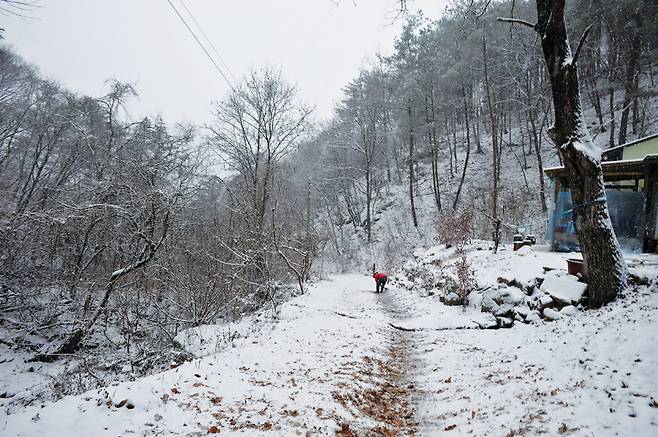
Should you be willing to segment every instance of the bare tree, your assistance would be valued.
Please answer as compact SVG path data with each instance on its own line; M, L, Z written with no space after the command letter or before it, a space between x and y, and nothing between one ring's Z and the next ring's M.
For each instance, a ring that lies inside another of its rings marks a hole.
M209 138L210 144L224 164L238 176L230 182L233 187L229 188L233 208L242 222L236 240L237 244L225 243L241 261L245 269L243 278L245 283L257 287L263 282L269 282L270 274L268 260L268 251L272 236L266 218L273 204L272 195L277 183L277 166L290 154L308 129L311 109L297 102L295 88L284 81L280 73L270 67L254 71L223 100L216 104L215 122L207 127L211 133Z

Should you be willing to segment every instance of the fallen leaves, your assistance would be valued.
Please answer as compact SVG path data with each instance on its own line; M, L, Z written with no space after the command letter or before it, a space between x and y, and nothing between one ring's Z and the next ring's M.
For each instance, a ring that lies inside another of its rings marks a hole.
M297 410L284 410L280 413L284 417L296 417L299 415L299 411Z
M350 425L346 423L342 423L341 425L340 423L340 429L336 432L336 436L349 437L356 437L357 435L350 429Z
M373 388L350 390L346 393L338 390L332 392L334 399L345 408L350 409L356 408L360 413L374 419L379 425L368 431L372 434L388 437L392 437L407 432L414 434L416 430L416 424L414 420L414 412L408 400L409 396L409 383L403 379L404 369L408 360L404 343L396 342L389 350L389 355L386 361L376 358L366 356L358 367L358 371L351 374L354 380L368 383ZM336 436L351 436L363 433L352 430L347 424L342 424Z

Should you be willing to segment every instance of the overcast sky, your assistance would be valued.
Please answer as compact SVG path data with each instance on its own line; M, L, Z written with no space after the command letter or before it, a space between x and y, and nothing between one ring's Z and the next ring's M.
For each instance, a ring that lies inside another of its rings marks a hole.
M114 78L136 84L140 97L128 106L133 117L160 114L170 123L181 121L201 123L209 119L211 102L227 92L228 86L182 24L166 0L40 0L42 7L30 14L33 18L27 20L16 17L0 16L0 26L6 28L5 41L29 62L37 66L45 77L59 81L73 91L94 96L103 95L106 79ZM269 64L282 68L285 78L298 86L301 98L308 104L317 106L317 118L327 118L341 95L341 89L357 72L359 66L379 52L390 54L402 19L390 25L397 0L343 0L340 6L329 0L183 0L215 46L235 77L241 77L251 68ZM437 18L447 0L415 0L412 4L413 10L422 9L427 16ZM171 0L181 13L185 11L179 0ZM186 16L192 27L194 22Z

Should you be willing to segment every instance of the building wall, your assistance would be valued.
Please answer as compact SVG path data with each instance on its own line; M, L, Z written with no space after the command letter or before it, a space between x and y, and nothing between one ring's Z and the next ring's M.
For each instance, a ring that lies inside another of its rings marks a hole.
M623 160L638 159L642 159L649 155L658 154L658 137L655 137L639 143L628 146L623 149Z

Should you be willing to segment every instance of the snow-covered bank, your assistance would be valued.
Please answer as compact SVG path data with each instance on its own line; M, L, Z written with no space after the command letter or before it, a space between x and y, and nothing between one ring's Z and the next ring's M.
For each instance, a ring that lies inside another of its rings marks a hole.
M516 323L510 329L498 330L468 329L481 324L486 310L496 314L496 308L488 308L482 301L493 290L499 292L499 308L514 314L533 302L535 292L553 302L553 296L541 290L541 284L558 277L555 272L566 268L566 259L575 255L550 252L541 247L517 253L508 248L493 255L483 242L476 242L466 250L472 268L474 290L467 306L447 306L442 303L448 293L450 280L457 280L452 269L457 259L453 250L437 247L417 251L414 256L397 275L400 286L397 299L406 302L411 319L405 326L414 329L413 335L417 336L417 359L416 384L420 391L416 407L421 435L441 435L446 430L458 435L513 435L558 434L593 436L621 435L658 436L658 271L656 255L628 255L629 269L635 283L603 309L589 310L582 306L564 305L561 311L544 308L562 315L566 307L575 310L562 317L535 319L530 324ZM578 278L567 278L563 273L564 282L552 282L552 292L562 299ZM517 296L519 305L505 299Z
M434 297L450 305L464 304L470 308L492 314L496 319L497 326L510 327L514 322L537 323L543 320L553 320L572 316L587 305L587 285L581 277L567 272L567 259L582 258L580 254L551 252L546 245L525 246L515 252L510 245L503 245L498 253L492 253L489 242L476 240L459 252L455 247L435 246L425 249L418 249L395 275L395 281L400 287L414 292L421 297ZM646 285L658 276L658 256L647 254L634 254L626 256L629 267L631 286ZM460 266L464 266L464 272L460 278ZM460 296L465 289L467 296Z
M582 312L573 317L539 325L518 324L507 330L459 330L435 331L429 326L419 334L417 384L421 391L417 408L417 420L421 424L420 435L442 435L443 430L453 430L456 435L555 435L560 434L590 436L629 435L650 437L658 434L658 381L656 374L658 361L658 288L654 287L623 298L600 310Z

